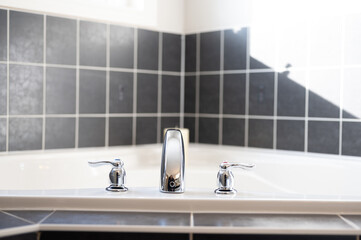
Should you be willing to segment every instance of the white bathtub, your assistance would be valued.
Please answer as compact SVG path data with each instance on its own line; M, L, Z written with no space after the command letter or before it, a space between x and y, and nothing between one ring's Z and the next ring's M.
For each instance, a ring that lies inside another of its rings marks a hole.
M0 209L105 209L155 211L167 211L222 212L226 211L241 212L361 212L361 158L332 156L319 154L293 153L283 151L263 150L236 147L194 144L190 145L185 169L186 189L185 194L165 194L159 192L161 147L160 144L142 146L44 151L0 154ZM214 194L219 163L223 160L255 164L256 168L249 171L234 169L235 187L239 192L233 196L218 196ZM91 167L87 161L110 160L121 157L124 161L127 174L126 186L130 189L127 193L112 193L104 190L109 184L108 174L112 166Z

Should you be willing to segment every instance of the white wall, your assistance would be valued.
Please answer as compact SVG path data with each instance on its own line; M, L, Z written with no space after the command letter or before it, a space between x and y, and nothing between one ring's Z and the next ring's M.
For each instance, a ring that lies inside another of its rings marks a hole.
M184 13L184 0L0 0L0 7L8 7L12 9L27 10L36 12L68 17L77 17L84 19L108 22L125 25L141 27L160 31L176 33L183 33Z

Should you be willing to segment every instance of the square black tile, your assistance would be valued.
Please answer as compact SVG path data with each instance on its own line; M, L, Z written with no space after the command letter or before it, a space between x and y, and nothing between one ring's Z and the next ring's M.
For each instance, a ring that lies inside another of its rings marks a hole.
M223 118L223 127L222 144L225 145L244 146L245 132L245 120L243 119L229 118Z
M10 80L9 93L9 108L10 114L24 115L29 114L43 114L43 67L31 66L14 65L10 65L10 71L9 76Z
M161 109L162 113L179 113L180 111L180 77L178 76L163 75L162 78L162 96Z
M193 143L195 142L195 118L193 117L184 117L184 128L185 128L189 129L189 141Z
M245 110L246 80L246 74L225 74L224 76L223 89L223 114L245 114Z
M106 103L106 71L84 70L80 70L79 75L79 113L106 113L105 107Z
M41 240L51 240L76 239L99 240L105 239L109 240L130 239L145 240L189 240L189 234L165 233L143 233L138 232L134 233L124 232L56 232L50 231L52 232L41 232Z
M119 68L134 68L134 28L124 27L122 26L110 25L110 67Z
M309 121L308 124L308 151L311 152L331 154L339 154L339 122Z
M7 126L6 119L4 118L0 118L0 151L6 151L6 138Z
M278 74L278 85L277 108L277 115L280 116L301 116L299 117L305 116L305 99L306 91L305 87L301 85L295 81L290 78L287 73Z
M106 24L91 22L84 21L80 21L79 30L80 37L79 42L79 60L80 65L87 66L93 66L106 67L106 45L107 31Z
M90 118L80 117L79 120L79 139L78 146L81 147L100 147L105 146L105 118Z
M199 112L202 113L211 113L218 114L219 112L219 88L220 82L219 75L204 75L200 76L200 91L199 100L200 98L199 107Z
M136 124L136 144L146 144L157 143L157 118L155 117L137 117Z
M43 15L34 14L14 11L10 11L10 46L9 55L10 61L22 62L43 63L43 51L44 41L43 32L44 26Z
M360 149L361 143L361 123L357 122L343 122L342 125L342 154L345 155L357 156L361 156L361 147Z
M344 69L343 93L343 110L342 117L345 118L360 119L361 117L361 99L359 95L361 91L361 85L359 84L361 77L361 69L359 68L352 68L348 69Z
M0 213L0 229L2 229L18 227L29 225L31 224L27 222L14 217L1 212Z
M197 35L195 34L185 35L186 46L185 47L185 71L188 72L196 72L197 65L196 67L197 61Z
M76 70L74 69L57 68L47 67L46 72L46 114L75 114L76 100Z
M0 64L0 115L6 115L7 113L7 65L3 64Z
M214 144L218 144L219 142L219 119L217 118L206 118L200 117L199 120L199 143L205 143Z
M111 113L133 113L133 84L134 86L133 77L133 73L117 72L109 72L110 82L110 87L109 92L110 90L109 111Z
M273 148L273 120L253 119L249 119L249 127L248 142L248 146L250 147L267 148Z
M9 151L35 150L38 150L42 148L42 129L43 120L40 118L9 118Z
M159 110L157 108L158 106L158 75L152 74L138 74L137 77L137 112L140 113L155 113Z
M45 148L48 149L71 148L75 148L75 118L48 118L50 117L46 118L45 142Z
M76 65L76 46L77 24L76 20L69 19L49 16L47 16L46 23L46 59L47 63L56 64Z
M162 117L161 120L161 127L160 131L161 141L162 143L164 139L163 137L164 135L164 129L167 128L171 128L180 127L180 117Z
M277 149L288 150L300 151L304 151L305 133L305 122L303 121L280 120L279 120L277 122Z
M132 143L133 122L133 118L127 117L121 118L123 117L110 117L109 120L109 146L127 145L131 145Z
M233 70L246 69L247 55L247 48L248 28L243 28L237 31L231 30L225 30L224 33L224 70Z
M0 61L6 61L7 59L7 10L0 9Z
M181 68L181 35L176 34L164 33L163 32L163 37L162 44L163 42L162 59L162 70L165 71L171 71L180 72Z
M138 42L137 61L138 59L137 68L139 69L158 70L159 46L159 34L158 32L140 29L138 29Z
M324 98L312 91L309 91L309 109L308 113L309 117L314 117L335 118L339 118L339 110L340 112L339 106L338 106Z
M187 113L195 113L196 103L196 77L194 76L186 76L185 79L185 89L184 108L184 112Z
M200 36L200 71L217 71L221 70L220 67L220 42L221 32L219 31L214 31L216 32L211 32L201 33Z
M251 73L250 76L249 102L249 115L266 115L271 116L274 112L274 73Z

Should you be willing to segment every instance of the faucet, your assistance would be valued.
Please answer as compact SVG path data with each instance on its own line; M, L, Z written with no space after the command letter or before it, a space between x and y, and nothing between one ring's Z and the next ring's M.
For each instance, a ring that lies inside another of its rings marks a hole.
M162 153L161 166L160 187L160 191L164 193L184 193L184 170L185 166L184 145L182 134L180 130L174 129L168 129L165 133Z

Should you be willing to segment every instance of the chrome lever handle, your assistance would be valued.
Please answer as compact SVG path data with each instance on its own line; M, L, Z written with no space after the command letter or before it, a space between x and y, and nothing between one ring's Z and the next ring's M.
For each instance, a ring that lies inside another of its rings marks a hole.
M124 162L120 159L116 159L113 161L99 161L91 162L93 161L88 161L89 164L110 164L114 166L115 167L122 167L124 166Z
M253 164L236 163L231 163L224 161L226 162L222 162L219 166L221 169L236 168L241 168L246 170L255 167L255 165Z

